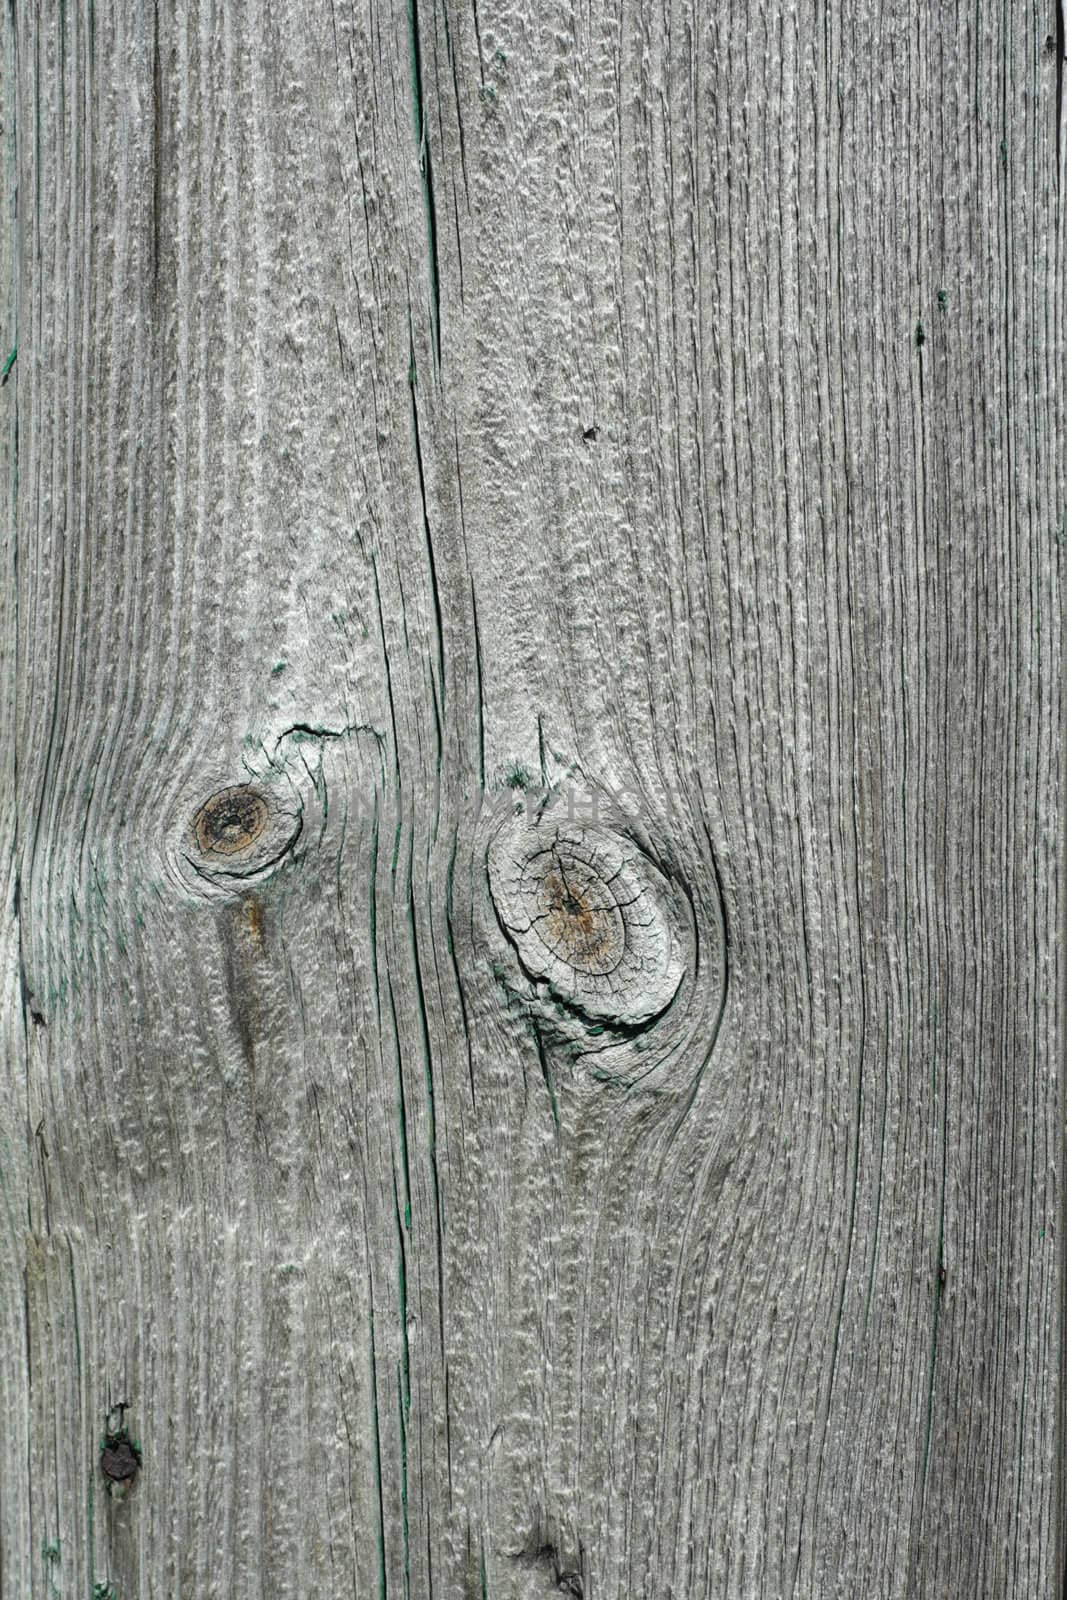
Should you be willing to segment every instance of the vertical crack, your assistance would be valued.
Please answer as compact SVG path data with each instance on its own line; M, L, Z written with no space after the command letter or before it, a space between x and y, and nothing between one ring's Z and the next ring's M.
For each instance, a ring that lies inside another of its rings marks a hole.
M432 155L429 148L423 89L423 75L418 12L418 0L409 0L409 21L411 36L411 60L415 132L419 154L419 163L423 184L428 242L432 332L438 370L441 362L440 298L436 208L434 193Z
M426 488L426 479L420 433L416 389L417 382L413 332L410 328L410 315L409 311L410 364L409 372L413 435L424 529L437 640L437 681L434 698L439 768L442 748L442 730L441 723L445 702L445 676L443 619L435 555L430 525Z
M1061 149L1063 126L1063 96L1065 55L1067 55L1067 18L1065 11L1064 0L1057 0L1055 45L1056 49L1056 132L1057 186L1060 182L1061 166ZM1067 1578L1064 1586L1067 1588Z

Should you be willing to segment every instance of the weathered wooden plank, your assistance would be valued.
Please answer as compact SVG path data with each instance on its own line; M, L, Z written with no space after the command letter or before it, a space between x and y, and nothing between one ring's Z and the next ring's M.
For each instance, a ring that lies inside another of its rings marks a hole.
M17 442L14 399L17 388L17 177L14 108L15 70L13 32L6 14L0 23L0 169L3 173L0 232L0 481L3 513L0 517L0 547L3 575L0 591L0 810L3 820L3 848L0 854L0 1057L4 1069L0 1075L0 1259L0 1402L6 1422L3 1466L0 1470L0 1586L10 1587L13 1573L23 1570L30 1543L24 1466L28 1459L29 1377L22 1284L25 1249L25 1212L28 1182L27 1165L34 1157L34 1142L26 1126L25 1089L27 1068L23 997L20 992L19 929L19 884L14 835L14 803L17 763L15 742L19 571L14 510L17 492Z
M1 396L0 450L18 480L4 594L4 937L2 1586L25 1594L513 1596L1044 1596L1060 1583L1060 675L1059 548L1064 518L1059 59L1039 10L647 6L272 5L78 3L5 14L5 208L0 325L20 354Z

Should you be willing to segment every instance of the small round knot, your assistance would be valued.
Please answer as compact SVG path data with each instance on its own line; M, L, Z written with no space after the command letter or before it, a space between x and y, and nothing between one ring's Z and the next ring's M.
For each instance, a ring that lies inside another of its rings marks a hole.
M508 820L493 838L488 855L490 888L499 921L529 978L545 983L556 998L589 1019L630 1027L645 1025L665 1009L679 988L684 970L684 919L676 891L648 856L631 838L599 823L589 825L553 819L549 813L534 822L519 816Z
M248 785L237 785L221 790L205 803L196 817L194 826L201 851L206 855L230 856L250 848L263 833L269 819L269 809L263 794Z
M198 875L211 880L248 879L276 864L295 844L302 826L302 809L298 795L269 787L243 784L225 787L212 794L195 814L188 831L187 859Z

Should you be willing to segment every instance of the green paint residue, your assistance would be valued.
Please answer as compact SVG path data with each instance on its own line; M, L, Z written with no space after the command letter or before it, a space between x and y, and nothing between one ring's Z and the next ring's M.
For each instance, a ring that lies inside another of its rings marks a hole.
M271 666L271 676L276 677L283 673L287 668L288 664L285 660L278 660Z
M0 371L0 383L6 383L8 378L17 358L17 346L12 349L3 367Z
M48 1593L52 1600L59 1596L61 1592L55 1582L53 1574L54 1565L60 1561L60 1544L58 1540L42 1542L41 1554L45 1564L48 1587Z

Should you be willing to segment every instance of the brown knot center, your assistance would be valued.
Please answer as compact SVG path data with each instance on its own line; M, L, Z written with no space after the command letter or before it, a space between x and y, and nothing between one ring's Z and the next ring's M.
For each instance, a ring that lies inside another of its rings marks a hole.
M565 867L558 859L539 884L541 935L547 947L572 968L585 973L607 973L617 964L625 941L625 933L613 899L597 892L603 889L584 862L572 861Z
M204 854L229 856L247 849L263 834L269 819L268 805L262 794L249 786L239 785L222 790L208 800L195 818L195 829L199 847Z

